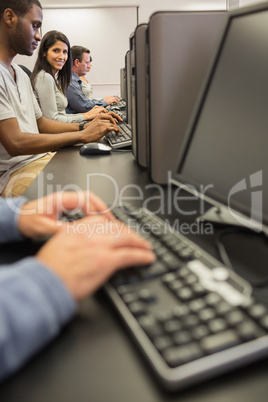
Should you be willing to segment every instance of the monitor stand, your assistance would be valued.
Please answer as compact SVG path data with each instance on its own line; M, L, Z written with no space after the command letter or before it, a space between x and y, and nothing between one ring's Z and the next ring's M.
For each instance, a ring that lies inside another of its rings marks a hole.
M203 222L205 221L227 226L241 227L245 229L249 229L258 232L264 231L263 224L252 219L244 217L244 216L235 212L231 213L228 208L220 207L215 207L211 207L211 208L195 220L198 222Z

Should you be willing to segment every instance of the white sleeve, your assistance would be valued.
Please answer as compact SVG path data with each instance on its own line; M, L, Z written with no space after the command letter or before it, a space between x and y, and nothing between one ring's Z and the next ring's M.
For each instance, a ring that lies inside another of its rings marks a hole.
M82 114L66 115L65 111L59 112L57 104L56 95L57 88L55 82L53 78L50 74L41 72L37 75L34 86L35 92L44 117L48 119L55 120L68 123L76 123L80 122L84 120L84 116Z

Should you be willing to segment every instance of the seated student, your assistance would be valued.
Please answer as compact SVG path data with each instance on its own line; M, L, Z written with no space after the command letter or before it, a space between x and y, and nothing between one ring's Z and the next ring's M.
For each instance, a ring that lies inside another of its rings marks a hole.
M0 382L16 371L33 355L59 334L60 330L75 314L78 301L95 292L115 271L129 266L150 264L155 259L150 244L113 217L105 203L92 193L67 191L52 194L38 200L29 202L23 197L4 199L0 197L0 243L15 241L47 235L53 236L41 248L35 256L26 257L18 262L0 267ZM87 216L76 222L63 222L58 220L62 212L80 207ZM82 225L89 230L81 230Z
M78 77L81 79L81 84L82 90L84 94L87 98L92 99L94 98L93 91L93 89L91 85L87 79L85 74ZM86 74L90 72L92 65L92 57L90 53L90 59L88 64L87 65Z
M33 70L31 76L31 81L37 100L42 111L43 116L49 119L57 120L63 122L79 122L92 119L98 114L102 112L107 112L105 108L96 106L86 113L66 114L65 109L69 103L65 94L66 90L70 82L72 70L72 65L69 39L63 33L53 30L46 33L43 38L39 47L38 56Z
M40 40L40 29L43 17L41 3L37 0L1 0L0 5L0 195L7 197L14 195L21 195L53 156L47 153L56 150L61 147L81 143L96 141L108 132L112 130L118 131L115 120L112 115L105 113L98 114L93 121L84 125L84 122L78 123L65 123L47 119L42 114L32 90L29 78L21 68L12 61L16 54L32 55Z
M93 93L93 89L91 85L87 79L85 75L82 75L78 77L81 79L82 90L86 97L90 99L92 99L94 98ZM87 69L86 73L90 72L92 64L92 57L90 54L90 59L88 65L87 64Z
M70 114L80 112L84 112L92 108L97 105L106 107L108 105L115 102L115 103L119 102L119 98L112 96L107 96L102 100L92 99L88 99L84 94L82 90L82 82L79 76L86 75L88 66L90 62L90 52L88 49L81 46L72 46L71 50L73 62L71 82L66 91L66 95L68 100L68 105L65 111Z

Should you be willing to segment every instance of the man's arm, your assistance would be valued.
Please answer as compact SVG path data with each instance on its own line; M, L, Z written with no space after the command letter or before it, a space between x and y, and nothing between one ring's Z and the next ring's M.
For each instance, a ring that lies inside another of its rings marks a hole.
M7 119L0 122L0 141L11 156L38 154L44 152L53 151L61 147L73 145L79 143L84 143L96 141L104 136L108 132L112 130L119 131L112 116L106 113L101 113L93 121L87 124L85 129L81 131L77 131L79 127L78 123L63 123L46 119L42 116L37 121L39 131L42 135L21 132L16 118Z
M155 257L148 242L132 231L114 218L103 201L93 194L89 193L70 193L66 192L47 196L39 200L28 202L22 207L18 224L19 231L25 235L33 237L41 233L44 226L46 234L56 233L38 252L35 258L31 257L9 266L1 266L0 271L0 380L5 378L16 370L49 341L59 333L61 327L74 315L76 308L75 300L79 300L96 291L115 271L129 266L146 265L152 263ZM57 228L48 222L57 220L58 212L78 207L82 208L83 212L89 215L78 221L63 223L62 227ZM86 228L86 232L76 229L82 225ZM38 222L43 224L40 232L38 228Z
M11 241L17 241L23 238L19 232L18 228L19 214L21 208L27 201L25 197L9 198L5 199L0 196L0 229L1 227L0 236L0 243L5 243Z
M67 89L66 94L68 101L68 107L66 108L66 112L71 114L74 113L82 113L86 112L90 110L95 106L103 106L105 107L109 104L104 100L90 99L85 96L80 86L78 81L74 79L72 79L70 84Z
M2 380L22 366L31 356L39 350L58 334L61 328L74 314L76 310L76 304L73 298L62 282L56 275L46 268L35 258L31 257L23 260L10 266L2 266L0 270L0 375L0 381Z
M59 111L57 103L56 94L57 88L53 77L48 73L42 70L37 76L34 83L34 89L38 99L38 102L42 111L43 116L49 119L67 123L78 123L86 119L82 114L67 115L66 113L61 113L65 111L64 109ZM60 97L60 102L62 102L62 107L63 107L65 95L61 94Z

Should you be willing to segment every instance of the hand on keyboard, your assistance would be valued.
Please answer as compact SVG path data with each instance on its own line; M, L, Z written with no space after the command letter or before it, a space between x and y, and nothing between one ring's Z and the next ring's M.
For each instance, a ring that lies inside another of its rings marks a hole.
M117 134L115 131L111 131L105 135L105 137L109 144L112 148L120 148L132 145L132 135L131 126L126 123L122 123L118 125L119 131Z
M104 288L116 307L163 386L171 390L180 389L234 368L268 354L268 311L265 305L252 298L250 284L224 266L195 244L148 211L124 205L115 209L114 213L122 222L128 223L152 243L157 259L150 266L133 268L117 273Z

